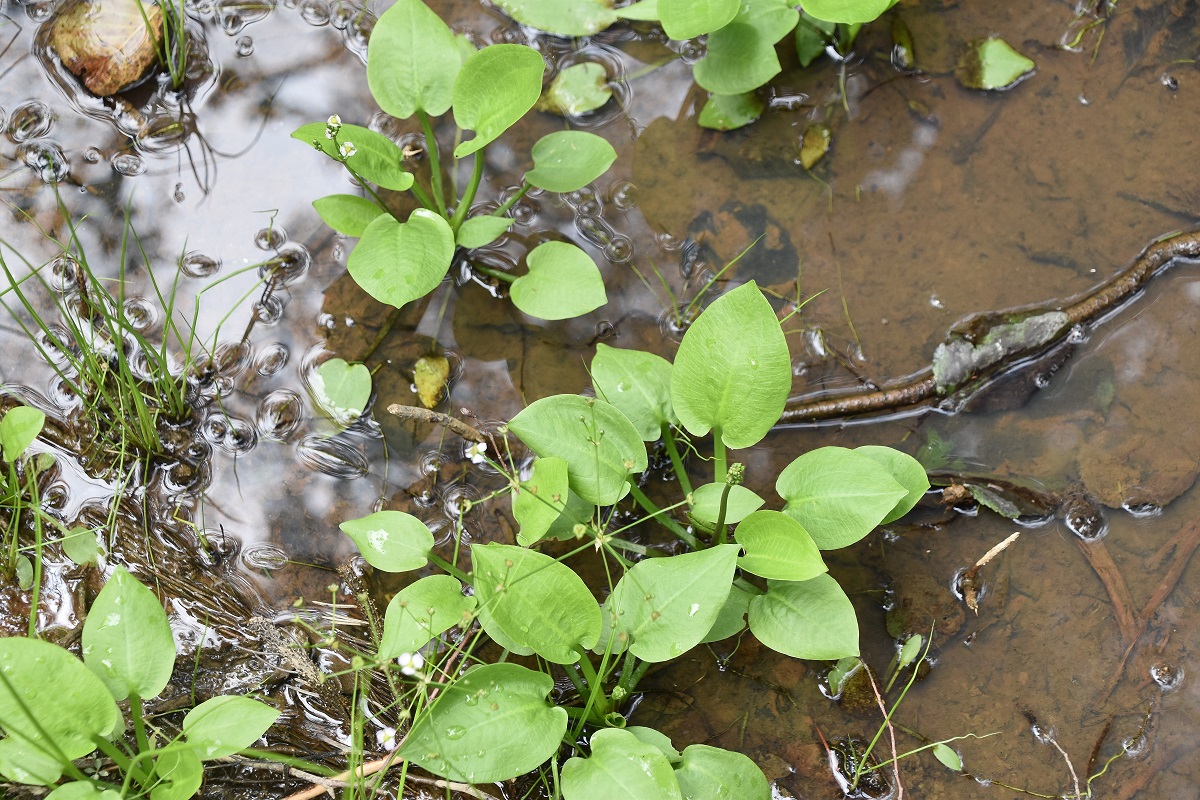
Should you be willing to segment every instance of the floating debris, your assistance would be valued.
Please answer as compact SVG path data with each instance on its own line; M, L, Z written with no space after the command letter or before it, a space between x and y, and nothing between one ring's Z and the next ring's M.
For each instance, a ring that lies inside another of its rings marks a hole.
M998 37L987 37L969 41L965 46L956 65L955 74L960 83L966 88L989 91L997 91L1009 89L1031 74L1035 68L1035 62L1017 51L1004 40Z

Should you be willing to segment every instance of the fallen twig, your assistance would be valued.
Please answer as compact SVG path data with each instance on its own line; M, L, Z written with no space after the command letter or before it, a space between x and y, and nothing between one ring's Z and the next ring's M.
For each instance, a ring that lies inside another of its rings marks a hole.
M985 566L1014 542L1020 535L1019 531L1012 534L1004 540L990 549L971 567L964 572L960 579L960 585L966 605L978 616L978 588L976 584L977 575L980 569Z
M1121 634L1122 641L1128 645L1134 642L1140 634L1141 630L1128 586L1102 540L1086 541L1082 539L1076 539L1077 544L1099 578L1110 598L1115 618Z
M477 443L487 443L487 437L477 429L457 418L438 412L415 406L410 406L399 404L392 404L387 407L388 412L402 419L418 421L441 425L466 440Z

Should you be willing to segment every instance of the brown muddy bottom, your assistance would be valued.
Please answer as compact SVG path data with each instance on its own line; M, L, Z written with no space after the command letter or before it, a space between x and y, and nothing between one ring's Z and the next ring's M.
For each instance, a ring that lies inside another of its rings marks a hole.
M336 524L381 506L417 513L443 541L504 540L506 503L477 507L460 523L456 509L496 488L441 431L378 414L342 431L320 417L307 387L317 364L335 355L376 369L374 408L415 403L412 366L431 351L452 363L450 391L438 410L503 421L546 394L583 391L595 342L672 354L677 336L667 311L690 300L723 264L759 240L718 286L754 279L785 299L813 299L789 323L797 395L894 380L925 367L952 324L967 314L1074 297L1118 272L1156 237L1197 223L1196 114L1200 107L1200 11L1195 3L1123 3L1071 53L1056 46L1079 30L1070 4L903 4L892 12L912 30L920 75L901 75L890 66L887 20L866 29L850 62L784 71L769 88L771 110L756 125L724 135L699 129L693 121L704 96L690 81L691 52L672 53L648 29L619 27L582 43L536 37L475 2L431 3L451 25L487 41L528 41L557 66L599 59L617 76L622 102L576 123L610 139L621 158L599 185L564 197L533 193L519 205L513 235L473 257L502 268L516 264L542 231L556 231L589 250L603 266L610 304L583 319L547 324L528 318L459 269L428 300L391 315L344 277L347 243L325 230L308 202L347 187L343 176L286 135L332 113L403 136L413 132L375 114L361 62L373 17L348 3L196 4L189 12L204 41L181 93L151 83L106 101L71 86L35 38L57 4L0 2L0 170L6 251L39 265L57 254L41 230L65 239L69 214L97 273L117 276L126 210L147 254L127 257L129 314L150 314L147 332L165 328L149 276L168 287L182 268L176 307L196 330L195 360L218 367L187 434L203 453L204 477L196 486L137 477L132 490L72 459L82 449L41 442L61 460L55 502L64 520L121 517L112 559L132 564L170 600L181 659L174 703L257 686L290 710L273 743L333 763L348 743L347 699L333 682L320 689L297 672L341 669L340 656L290 623L355 618L353 548ZM1200 567L1190 566L1200 502L1192 488L1200 465L1200 359L1194 310L1200 296L1194 265L1179 264L1130 303L1098 322L1053 375L1033 383L1029 402L984 413L911 415L779 430L746 458L750 487L770 498L775 474L798 453L823 445L889 444L914 453L946 482L992 487L991 504L1028 500L1016 522L968 501L945 506L935 494L914 516L827 560L859 611L865 660L882 675L905 632L936 630L930 661L892 719L899 753L951 736L998 734L955 742L970 778L948 771L926 751L900 762L905 794L930 799L1088 795L1088 778L1121 753L1089 789L1101 798L1191 798L1200 782L1198 683ZM823 741L871 740L882 720L872 698L823 694L824 665L779 657L746 636L691 652L647 678L631 722L658 726L680 745L702 742L748 752L788 798L840 797ZM0 324L4 392L42 407L69 435L77 406L14 320ZM965 91L951 75L960 45L996 33L1037 61L1037 73L1007 93ZM52 557L39 613L44 626L69 641L98 576ZM494 151L482 200L493 201L519 182L519 154L563 120L537 113L507 136L513 152ZM233 766L205 787L210 796L280 797L307 784L272 773ZM957 576L1016 529L1022 536L981 572L978 615L956 594ZM798 140L814 120L832 127L832 151L808 174L798 164ZM30 595L5 586L3 629L22 631ZM58 315L53 288L31 293L48 321ZM46 183L58 180L65 212Z

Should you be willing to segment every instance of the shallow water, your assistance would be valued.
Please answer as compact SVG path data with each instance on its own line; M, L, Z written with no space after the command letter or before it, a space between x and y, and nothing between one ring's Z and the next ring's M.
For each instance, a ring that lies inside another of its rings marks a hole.
M698 129L693 118L702 101L686 63L643 31L613 30L582 46L537 38L476 2L432 3L452 25L485 41L530 41L558 65L599 58L614 67L622 100L580 124L610 139L621 158L595 188L566 197L531 194L509 242L484 256L508 264L553 229L601 258L610 304L579 320L547 324L525 317L477 283L443 284L427 305L406 309L372 352L388 314L343 276L347 248L316 218L310 200L348 187L338 168L287 136L298 125L339 113L346 122L376 121L361 62L370 16L308 0L251 19L229 3L192 8L209 57L195 60L189 107L157 107L148 88L112 111L65 91L33 39L54 3L3 3L0 53L0 188L5 199L59 237L67 235L52 191L24 160L30 151L60 153L61 195L97 273L116 277L126 208L149 259L129 258L130 293L156 304L146 271L168 286L184 253L192 272L219 271L181 281L178 305L205 343L237 344L263 291L256 264L283 251L298 266L262 304L243 359L222 374L221 403L210 406L197 434L212 446L211 482L202 498L180 491L174 513L206 531L245 586L234 605L281 612L293 598L328 599L329 570L354 554L336 525L381 503L414 508L443 536L452 536L455 496L486 489L489 476L472 474L465 489L438 486L415 506L405 492L445 455L461 459L459 444L381 413L392 402L413 403L411 364L435 346L448 352L455 376L445 410L501 421L542 395L583 390L595 341L668 353L675 347L663 313L761 236L721 286L756 280L786 298L817 296L789 324L797 394L896 378L923 368L953 322L972 312L1071 298L1117 272L1158 236L1196 223L1200 184L1191 166L1199 95L1195 4L1121 4L1104 30L1083 37L1084 53L1055 49L1074 18L1069 4L904 4L894 12L912 29L921 76L900 75L887 63L887 25L868 26L845 73L843 105L836 64L785 72L772 83L772 111L750 128L722 135ZM1108 593L1091 565L1110 553L1139 613L1171 565L1154 554L1194 518L1200 454L1194 272L1182 264L1096 327L1031 402L1016 409L778 430L748 458L748 485L770 499L773 476L798 453L822 445L888 444L920 454L930 468L1003 478L1098 501L1107 527L1102 543L1085 544L1058 519L1018 527L992 513L928 512L827 560L858 608L867 660L882 672L893 651L882 609L907 597L929 602L940 624L935 666L908 694L894 721L929 738L1000 733L957 743L970 774L1052 796L1074 796L1071 768L1085 781L1094 753L1101 764L1128 740L1145 739L1092 785L1097 797L1185 798L1195 794L1200 703L1192 654L1200 650L1198 567L1188 568L1134 643L1121 638ZM838 797L817 738L871 737L880 723L877 710L854 713L820 695L820 668L776 656L746 639L734 653L701 647L651 678L633 722L658 725L680 745L701 741L750 752L786 797ZM377 417L338 434L315 410L307 388L315 366L330 353L373 366ZM998 33L1038 62L1037 73L1011 91L988 96L960 88L950 71L963 40ZM535 113L491 152L483 202L516 185L529 143L564 123ZM932 799L1017 796L952 774L926 754L903 761L908 795ZM17 326L0 325L0 380L53 398L52 377ZM1023 536L982 574L986 590L976 617L951 592L954 576L1015 529ZM4 214L3 240L36 265L54 254L41 233L14 210ZM834 147L810 176L796 163L798 138L813 120L831 125ZM107 483L67 466L63 480L68 508L106 500ZM490 507L467 518L464 541L501 537ZM649 291L632 270L662 273L675 298ZM165 135L163 117L185 121L186 137ZM69 619L67 591L48 616ZM193 608L193 639L207 636ZM898 732L900 751L920 745Z

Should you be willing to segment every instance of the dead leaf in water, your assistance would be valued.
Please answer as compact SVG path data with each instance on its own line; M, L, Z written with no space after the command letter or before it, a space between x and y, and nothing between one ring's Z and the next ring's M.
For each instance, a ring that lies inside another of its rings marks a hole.
M446 388L446 384L449 376L449 364L446 358L440 355L430 355L419 358L414 366L414 382L417 388L418 396L423 406L429 409L434 408L440 401Z
M49 45L69 71L80 79L88 90L99 96L113 95L129 87L143 78L156 62L155 43L163 38L163 22L160 7L146 3L140 6L137 0L83 0L69 7L54 20L49 35Z
M829 127L820 123L814 123L807 128L802 138L800 146L800 162L804 169L809 170L824 157L830 148L831 140L831 131Z

